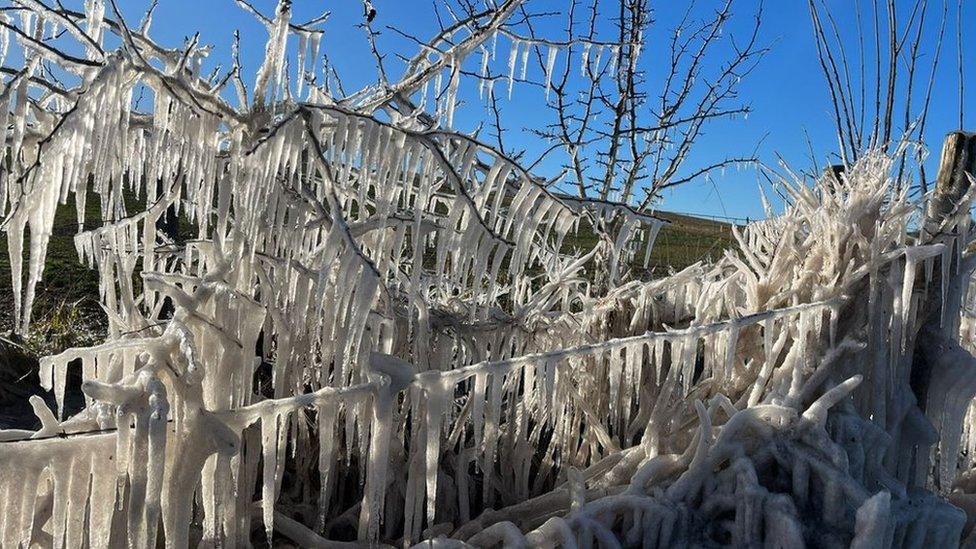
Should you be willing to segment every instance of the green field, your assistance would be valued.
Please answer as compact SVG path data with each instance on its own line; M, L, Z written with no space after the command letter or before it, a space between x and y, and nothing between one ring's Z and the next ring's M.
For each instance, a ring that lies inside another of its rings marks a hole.
M98 281L96 273L79 262L72 237L78 229L74 196L70 195L67 204L58 207L50 240L42 279L37 288L33 311L33 327L27 345L38 351L62 349L100 336L101 327L105 324L104 315L99 304ZM9 334L13 327L13 296L6 233L0 237L0 330L0 334ZM100 226L100 208L97 195L90 193L86 205L86 229ZM29 236L24 243L24 278L26 287Z
M106 319L98 303L98 283L96 273L79 263L72 238L77 230L74 201L72 196L66 204L58 208L42 281L39 285L34 307L32 330L25 344L37 353L53 352L99 339ZM679 270L697 261L709 258L714 259L734 243L729 223L667 212L657 212L658 216L671 222L660 231L651 255L650 270L652 276L664 276L671 270ZM13 298L6 238L0 238L0 317L0 334L9 334L12 328ZM90 198L86 206L86 228L98 227L100 216L97 195L89 193ZM567 238L571 245L587 246L594 236L581 233Z
M650 267L655 276L667 275L669 269L680 270L698 261L708 259L714 260L719 258L723 251L733 246L735 242L732 232L732 225L725 222L669 212L656 212L657 216L667 220L671 223L662 228L651 254Z

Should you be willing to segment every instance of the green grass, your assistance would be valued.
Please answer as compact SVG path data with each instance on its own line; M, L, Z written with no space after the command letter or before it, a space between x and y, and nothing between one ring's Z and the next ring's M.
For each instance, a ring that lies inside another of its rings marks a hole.
M39 354L57 352L70 346L86 344L103 334L106 318L98 303L98 274L79 262L73 241L77 226L73 196L58 208L50 241L43 277L38 286L34 307L31 333L26 338L26 345ZM658 277L684 268L700 260L718 258L724 250L734 245L730 224L668 212L657 212L658 216L671 222L661 229L652 251L648 275ZM0 333L9 333L13 327L13 293L9 281L11 276L6 237L0 239ZM97 195L90 193L86 206L86 229L100 226L100 207ZM593 245L594 235L581 230L580 234L567 236L566 246L587 248ZM139 211L139 201L128 195L125 200L132 205L128 211ZM184 218L180 220L180 232L189 234L192 230ZM25 241L25 255L30 243ZM642 263L642 251L637 260Z
M699 261L718 259L725 250L735 245L732 228L729 223L669 212L655 212L655 215L668 221L661 229L655 241L648 265L648 277L663 277L673 271L679 271ZM563 251L567 252L575 248L588 249L595 245L596 236L588 229L581 227L578 234L571 233L565 238ZM639 269L643 267L644 252L647 241L640 243L634 267Z
M51 330L63 331L73 325L80 331L83 326L75 324L80 319L93 319L92 327L105 324L104 315L98 303L98 280L96 272L81 264L74 247L73 237L78 228L73 194L66 204L58 207L50 240L42 279L37 287L33 313L34 323L39 336L44 336L48 324L52 324ZM13 298L7 237L0 238L0 292L0 332L10 332L13 327ZM97 197L90 192L86 207L85 227L89 229L100 225L100 208ZM24 284L26 288L27 260L30 240L27 236L24 245Z
M709 259L715 260L722 256L723 251L734 246L735 242L730 224L723 222L668 212L656 212L656 215L672 222L662 228L652 250L649 267L656 276L666 275L669 269L680 270L698 261Z

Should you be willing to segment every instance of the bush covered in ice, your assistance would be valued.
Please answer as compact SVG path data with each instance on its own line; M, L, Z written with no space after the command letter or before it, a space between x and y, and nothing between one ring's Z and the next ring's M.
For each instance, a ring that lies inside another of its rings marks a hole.
M1 175L19 324L26 329L55 209L71 193L82 211L91 191L101 202L105 225L75 236L79 258L99 272L101 298L110 322L107 341L42 359L39 379L57 396L57 411L34 398L40 431L0 431L0 546L86 546L247 546L285 537L308 547L338 540L408 545L425 540L443 546L802 546L950 546L964 540L974 508L970 404L976 385L969 345L975 325L964 312L972 269L967 193L949 212L923 208L892 183L892 159L869 153L837 178L777 181L787 200L784 210L735 231L738 247L719 260L648 282L633 275L663 222L626 205L554 195L517 162L473 137L425 122L421 112L375 111L398 100L488 39L491 32L472 32L444 57L426 57L397 85L366 90L352 101L337 103L323 90L285 81L284 43L297 34L303 63L315 60L320 33L290 22L286 1L268 23L271 38L249 102L238 73L212 84L197 72L203 49L167 50L147 39L148 22L131 30L94 0L83 14L22 0L31 10L5 17L4 31L25 50L25 67L6 83L0 117L12 160ZM181 210L198 231L197 238L177 243L156 225L168 209ZM52 60L81 79L77 88L43 87L37 77L40 60ZM61 28L86 49L83 57L52 50L43 39ZM81 375L85 407L64 418L65 393L72 375ZM152 88L153 112L143 115L130 109L136 85ZM563 240L582 227L599 235L589 249L571 249ZM242 104L232 107L218 92L227 81L241 84ZM125 186L147 199L144 212L126 212ZM457 85L452 79L438 109L451 112ZM102 49L105 30L121 36L120 50Z

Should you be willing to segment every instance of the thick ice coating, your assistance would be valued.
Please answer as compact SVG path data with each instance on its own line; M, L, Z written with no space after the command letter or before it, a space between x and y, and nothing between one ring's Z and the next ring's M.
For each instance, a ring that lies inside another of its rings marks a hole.
M293 21L289 2L281 0L273 17L260 16L270 36L249 97L238 65L220 81L198 73L207 49L191 41L184 50L163 49L148 38L149 21L124 29L110 2L86 1L84 13L24 0L23 19L3 14L25 56L24 69L5 83L0 120L11 160L3 166L2 203L19 327L27 329L57 206L74 195L81 227L75 238L79 260L96 271L109 326L107 341L42 359L40 385L54 393L56 411L34 398L38 431L0 431L0 543L3 547L250 546L284 539L311 546L352 538L363 544L470 546L763 546L944 547L970 540L975 507L974 454L973 268L968 194L937 238L914 230L919 203L891 184L892 159L869 153L839 179L777 182L788 201L780 214L735 229L736 246L720 259L655 279L642 275L664 220L627 204L559 196L507 154L451 128L466 59L507 77L510 94L526 73L530 48L542 51L546 96L564 55L588 72L618 60L620 44L587 43L575 50L505 35L501 24L520 2L502 2L484 27L456 29L437 49L412 60L404 79L339 100L318 80L320 29ZM48 90L32 79L42 61L58 64L77 85ZM85 57L58 56L37 40L59 28L79 44ZM160 219L181 212L194 237L167 233ZM81 378L85 407L71 413L66 394L75 375ZM101 226L84 231L85 200L100 201ZM152 97L149 112L134 110L132 92L146 88ZM224 100L225 85L237 86L240 104ZM436 96L436 114L424 114L426 93ZM122 41L118 50L105 51L108 31ZM288 74L295 44L298 74ZM497 57L492 39L511 49ZM146 199L134 213L132 195Z

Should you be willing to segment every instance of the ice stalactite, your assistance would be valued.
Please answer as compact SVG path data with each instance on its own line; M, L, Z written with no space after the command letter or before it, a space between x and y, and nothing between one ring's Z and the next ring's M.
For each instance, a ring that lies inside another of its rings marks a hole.
M508 60L508 95L510 99L514 88L514 81L518 55L521 42L517 40L514 40L511 47Z
M601 62L605 47L605 46L601 44L596 46L595 55L592 59L593 69L594 73L598 73L600 69Z
M133 46L102 54L105 33L120 29L102 2L90 1L65 39L78 39L86 56L60 60L83 84L64 98L36 103L32 78L44 53L21 35L26 76L11 78L1 97L11 162L1 175L17 320L26 329L57 207L73 194L83 225L86 200L99 200L101 227L80 230L74 240L81 262L96 270L110 331L104 344L65 351L40 361L40 384L54 393L55 412L33 399L41 429L0 432L0 518L2 544L186 546L198 531L204 545L243 546L291 537L314 543L343 539L400 545L423 541L480 545L800 545L953 545L969 533L972 432L972 307L961 307L971 278L970 223L953 217L949 239L933 242L908 231L917 205L891 182L892 159L870 152L839 181L782 181L784 212L734 231L737 248L668 276L645 279L634 265L647 263L664 220L627 204L559 195L503 151L451 128L464 59L480 49L483 75L494 58L485 45L502 23L455 31L470 36L412 60L403 81L339 100L303 72L314 72L320 34L292 21L289 1L264 22L270 36L250 104L231 105L198 72L207 50L190 42L184 53L154 46L143 33L127 35L149 59L133 55ZM557 55L572 48L513 37L507 62L509 88L526 77L530 49L548 50L542 68L548 97ZM581 71L588 74L619 62L619 45L586 42L582 46ZM919 404L913 386L914 349L930 349L936 378ZM156 229L167 210L182 215L195 234L189 241ZM43 36L66 22L24 0L49 16L18 22L28 36ZM411 103L426 88L440 115L392 109L392 103ZM68 414L70 380L81 376L85 407ZM152 91L152 108L137 113L131 93L142 85ZM293 54L298 61L294 97L284 71ZM930 323L928 298L937 294L943 320ZM597 234L594 245L574 237L586 229ZM135 212L129 191L146 199Z
M545 88L546 100L548 101L550 95L550 91L554 68L558 50L555 46L549 46L547 54L545 68Z
M263 104L267 99L269 91L269 82L271 83L270 92L275 100L283 77L285 61L286 45L288 37L291 11L289 2L279 2L274 19L266 24L270 37L267 43L264 60L257 73L254 88L254 97L259 104Z

